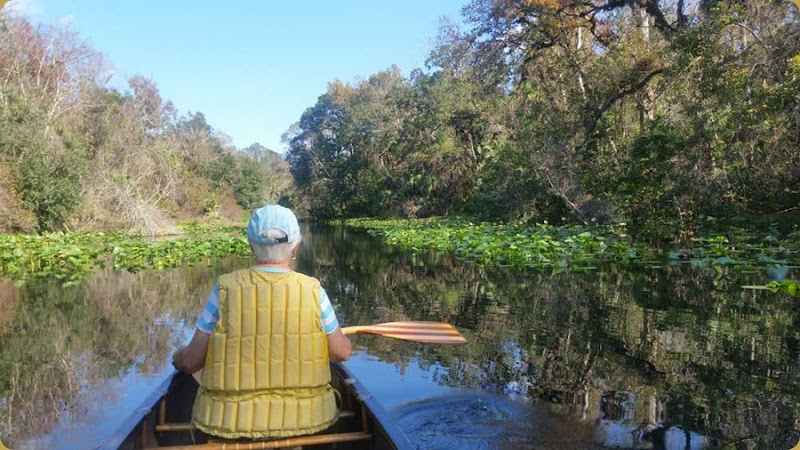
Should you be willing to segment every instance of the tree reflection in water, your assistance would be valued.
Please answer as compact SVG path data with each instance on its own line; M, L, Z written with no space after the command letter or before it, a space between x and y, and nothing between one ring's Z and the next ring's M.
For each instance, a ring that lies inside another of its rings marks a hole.
M120 386L118 381L128 379L132 371L142 383L162 372L173 350L185 337L185 322L192 324L216 276L226 270L246 263L232 259L209 267L188 267L156 273L131 273L107 270L99 272L79 285L63 286L54 282L31 282L19 288L8 282L0 285L0 440L14 448L45 448L55 441L62 448L88 447L80 442L65 445L71 434L86 435L84 428L98 427L97 434L110 433L113 428L103 427L102 422L110 422L107 417L97 417L98 403L114 401L140 386ZM131 411L113 411L123 417ZM91 436L101 442L104 436Z
M333 299L342 325L353 325L399 320L434 320L454 323L469 339L468 345L452 347L416 344L373 336L357 336L354 341L365 353L396 366L401 373L413 364L442 385L478 390L484 394L523 401L548 425L531 430L544 448L567 430L591 430L586 447L699 448L729 444L749 448L791 448L800 436L793 426L800 406L800 392L794 380L800 366L795 300L781 294L741 290L740 285L763 282L758 275L743 276L677 268L550 274L461 264L442 254L413 255L396 251L365 235L340 228L321 228L305 233L297 270L317 276ZM88 392L97 392L126 372L153 373L163 369L173 348L192 324L216 275L246 265L248 261L230 259L208 267L186 267L158 273L129 274L104 270L76 287L34 282L21 288L0 285L0 438L11 444L63 429L65 422L79 425L90 408ZM519 423L510 422L507 435L525 443ZM102 394L110 398L117 394L112 390Z
M314 233L313 250L301 255L300 264L320 278L338 305L339 314L346 324L361 324L394 320L440 320L456 324L470 341L466 346L453 347L417 345L369 336L355 338L368 352L403 368L412 363L431 368L445 367L431 372L440 383L529 398L537 407L545 407L571 421L596 424L595 443L610 446L688 448L734 444L757 448L791 448L800 437L794 426L800 399L799 384L794 381L799 362L796 301L787 296L742 290L740 285L764 281L757 275L716 274L712 271L670 267L638 270L604 270L581 274L549 274L457 263L443 254L410 255L398 252L360 234L340 229Z

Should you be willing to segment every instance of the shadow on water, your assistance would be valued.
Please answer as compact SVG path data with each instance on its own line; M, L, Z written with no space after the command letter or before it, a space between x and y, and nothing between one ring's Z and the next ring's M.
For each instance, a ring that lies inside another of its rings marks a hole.
M296 269L319 278L331 297L342 325L356 325L399 320L436 320L456 324L469 341L463 346L426 345L366 335L352 337L357 354L346 364L382 404L393 413L420 448L753 448L791 448L800 438L794 422L800 412L800 330L795 298L763 291L744 291L740 285L764 283L760 276L674 268L550 274L463 264L440 254L413 255L395 250L368 236L340 228L322 227L306 230ZM68 448L86 448L103 441L114 427L165 374L172 350L186 339L217 275L249 265L249 260L229 259L204 267L185 267L157 273L99 272L79 285L64 287L48 282L32 282L22 287L0 284L0 440L14 448L50 448L55 441Z

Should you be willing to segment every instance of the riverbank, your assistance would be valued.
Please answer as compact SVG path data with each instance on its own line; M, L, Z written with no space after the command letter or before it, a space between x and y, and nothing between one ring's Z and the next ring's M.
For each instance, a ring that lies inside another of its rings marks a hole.
M625 224L606 226L556 226L545 223L531 225L476 222L461 218L432 218L413 220L389 220L353 219L345 221L346 226L365 231L403 249L417 253L432 250L452 252L457 258L483 265L520 267L558 272L566 270L577 271L594 270L601 266L616 265L658 268L664 265L688 265L695 268L712 268L720 274L727 270L743 273L750 272L764 272L766 276L763 287L769 287L797 295L799 282L787 280L791 270L800 268L800 230L783 235L773 230L763 233L748 232L735 228L726 233L693 238L684 246L672 248L658 248L637 242L627 234Z
M654 267L687 265L696 268L711 268L721 275L726 271L765 274L763 286L796 294L798 283L791 280L792 271L800 268L800 231L782 234L772 230L763 233L747 232L734 228L725 233L693 238L684 246L660 248L637 241L628 234L625 225L597 226L497 223L479 222L464 218L436 218L405 220L378 220L362 218L344 221L345 226L364 231L402 249L416 253L432 250L452 253L458 259L488 266L508 266L555 272L570 271L576 272L596 270L608 266ZM182 234L166 236L145 236L120 232L108 233L48 233L37 235L10 234L0 236L0 279L21 282L34 278L52 277L67 283L83 279L95 269L107 267L133 272L197 264L230 255L248 257L250 250L241 225L208 225L192 222L181 226Z
M230 255L250 256L250 250L241 225L203 226L193 222L182 226L182 234L165 236L146 236L121 232L14 234L0 235L0 279L21 283L34 278L53 278L67 283L80 281L97 269L107 267L134 272L151 269L157 270L206 262Z

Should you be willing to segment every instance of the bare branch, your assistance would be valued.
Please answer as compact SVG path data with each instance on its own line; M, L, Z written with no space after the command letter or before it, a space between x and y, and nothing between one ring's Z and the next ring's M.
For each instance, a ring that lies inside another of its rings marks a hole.
M635 84L614 94L606 100L600 108L596 109L594 114L595 120L599 120L601 116L617 102L617 101L626 96L637 92L647 85L648 82L655 76L665 72L666 68L658 68L649 73L645 77Z

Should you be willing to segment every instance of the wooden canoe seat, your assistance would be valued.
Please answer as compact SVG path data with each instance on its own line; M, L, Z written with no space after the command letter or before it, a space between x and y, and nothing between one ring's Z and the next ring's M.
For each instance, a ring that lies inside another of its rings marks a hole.
M242 442L222 440L213 440L202 444L162 447L156 448L185 449L204 449L208 450L227 449L269 449L304 446L309 446L368 440L372 438L365 420L362 420L362 430L357 432L319 434L293 437L266 441L246 441ZM155 432L183 432L197 429L189 422L166 423L166 399L162 399L159 405L159 411ZM353 411L342 411L339 416L339 420L355 419L358 415ZM366 418L366 411L362 411L362 417Z

